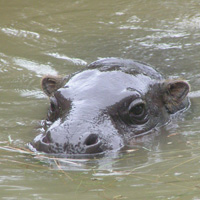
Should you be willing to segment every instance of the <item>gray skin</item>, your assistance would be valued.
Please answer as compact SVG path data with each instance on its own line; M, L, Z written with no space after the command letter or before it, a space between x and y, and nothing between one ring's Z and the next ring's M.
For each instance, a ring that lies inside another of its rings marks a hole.
M180 80L166 80L155 70L150 66L146 64L128 59L112 58L105 58L92 63L84 70L64 78L60 76L53 76L47 75L42 80L42 87L44 91L50 98L50 106L45 126L45 132L37 136L31 144L35 150L48 153L65 154L96 154L112 150L116 151L129 144L131 139L148 133L156 127L162 126L170 120L170 116L177 112L185 110L189 106L189 101L187 97L189 90L189 85L186 81Z

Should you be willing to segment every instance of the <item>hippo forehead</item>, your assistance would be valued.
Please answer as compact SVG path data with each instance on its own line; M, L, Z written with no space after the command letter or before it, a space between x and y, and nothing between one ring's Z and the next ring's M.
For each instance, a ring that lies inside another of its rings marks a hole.
M135 75L126 73L122 71L109 71L103 72L96 69L91 70L87 70L73 76L65 86L57 91L61 96L72 101L76 106L80 103L82 105L92 105L92 102L95 102L95 107L98 107L100 109L110 106L129 96L136 96L140 97L144 95L148 92L149 88L156 81L143 74L137 74Z

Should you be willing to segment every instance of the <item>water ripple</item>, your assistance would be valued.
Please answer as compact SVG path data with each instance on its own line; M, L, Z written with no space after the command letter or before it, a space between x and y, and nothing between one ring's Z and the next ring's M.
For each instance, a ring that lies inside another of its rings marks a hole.
M28 37L38 39L40 38L40 35L38 33L30 31L24 30L19 30L11 28L2 28L1 31L10 36L24 37L26 38Z
M47 55L54 57L54 58L66 60L76 65L85 65L83 66L87 65L87 62L81 59L77 58L71 58L65 55L61 55L57 53L47 53Z
M57 75L57 71L55 70L51 67L49 65L41 64L31 61L19 58L14 58L14 60L15 64L21 67L34 72L38 75L40 76L43 75L49 74L53 75Z

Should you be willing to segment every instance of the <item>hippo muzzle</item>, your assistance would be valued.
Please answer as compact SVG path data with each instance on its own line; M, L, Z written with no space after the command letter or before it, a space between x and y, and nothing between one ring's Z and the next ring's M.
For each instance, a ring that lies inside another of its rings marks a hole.
M64 141L66 142L62 145L59 143L55 143L54 140L51 139L50 132L46 132L48 133L45 135L41 135L40 138L38 138L36 137L35 147L38 151L42 151L48 153L61 153L66 152L67 147L70 146L71 149L67 150L68 154L95 154L103 152L103 150L101 147L102 143L100 139L99 140L98 135L89 133L84 135L86 136L86 138L82 138L84 139L78 143L77 146L79 145L82 148L77 148L70 145L68 141Z

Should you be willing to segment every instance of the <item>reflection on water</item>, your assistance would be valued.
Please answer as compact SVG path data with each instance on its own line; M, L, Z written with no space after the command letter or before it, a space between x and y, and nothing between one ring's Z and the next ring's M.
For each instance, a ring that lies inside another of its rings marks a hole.
M199 66L200 60L199 54L200 50L200 18L199 14L200 2L195 0L155 1L148 0L124 1L117 0L105 1L91 1L87 0L75 1L43 1L35 3L30 1L2 1L0 9L0 129L0 199L67 199L117 199L200 199L199 190L199 181L200 177L199 164L200 160L199 133L200 105L199 100L200 70ZM153 137L148 137L142 142L134 146L127 152L112 153L99 158L69 159L49 157L45 155L37 155L18 151L19 148L23 148L38 134L42 121L46 116L48 101L40 89L40 78L46 74L60 74L65 75L84 68L87 64L101 57L110 57L112 56L130 58L149 63L155 66L159 71L167 76L184 78L190 82L192 90L190 94L192 106L185 114L164 127ZM9 139L12 140L11 148L16 147L14 151L7 147Z

